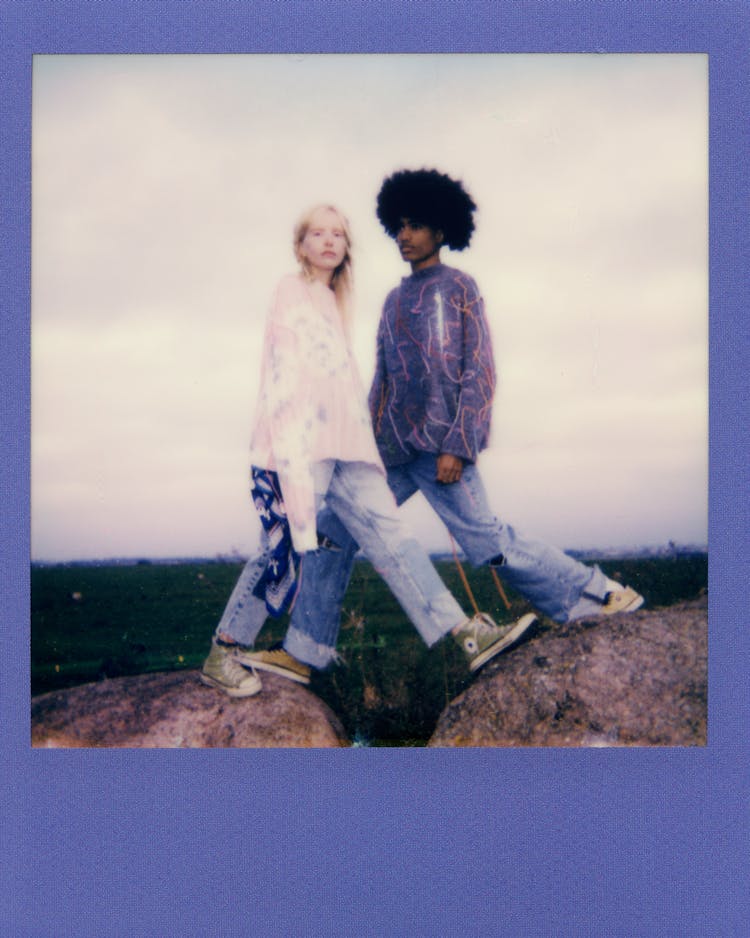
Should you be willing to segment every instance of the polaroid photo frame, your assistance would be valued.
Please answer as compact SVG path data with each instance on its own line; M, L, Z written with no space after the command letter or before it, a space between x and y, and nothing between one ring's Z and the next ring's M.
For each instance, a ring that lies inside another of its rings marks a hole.
M2 804L3 911L9 934L78 936L246 934L475 935L741 935L747 930L750 913L745 887L748 851L747 632L744 623L748 510L747 151L748 82L742 53L750 32L750 13L739 3L372 3L282 4L270 2L140 3L32 2L2 6L2 122L6 157L3 170L2 401L0 408L4 651L0 679L0 703L4 729ZM32 65L34 55L215 54L695 54L707 56L709 80L710 466L709 517L709 745L701 749L232 751L32 750L29 741L29 471Z

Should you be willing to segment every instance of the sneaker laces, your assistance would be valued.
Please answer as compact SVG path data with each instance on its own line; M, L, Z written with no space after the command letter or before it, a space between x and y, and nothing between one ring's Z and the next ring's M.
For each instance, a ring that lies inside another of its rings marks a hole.
M492 622L486 614L482 613L478 613L469 621L469 627L475 636L493 634L498 627Z

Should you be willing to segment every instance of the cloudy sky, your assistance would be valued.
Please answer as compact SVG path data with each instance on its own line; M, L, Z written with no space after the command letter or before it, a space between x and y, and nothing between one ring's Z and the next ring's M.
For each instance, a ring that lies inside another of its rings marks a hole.
M700 55L495 55L284 56L35 56L33 76L32 412L32 554L36 560L245 554L257 543L258 525L247 491L248 449L266 304L277 276L293 268L290 231L300 211L321 200L335 202L349 215L354 230L357 289L356 352L366 384L372 374L375 329L383 296L408 271L373 214L381 178L398 168L428 166L461 178L478 204L477 229L469 250L443 257L476 277L485 298L500 376L491 446L479 461L496 512L510 523L566 548L707 541L707 57ZM446 549L445 534L424 504L416 499L403 511L430 549Z

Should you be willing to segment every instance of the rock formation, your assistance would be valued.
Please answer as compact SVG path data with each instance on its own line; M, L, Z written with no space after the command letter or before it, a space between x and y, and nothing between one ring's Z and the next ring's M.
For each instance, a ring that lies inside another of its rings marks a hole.
M568 625L544 628L530 640L487 664L470 686L443 711L429 745L434 747L591 746L689 746L706 744L707 697L707 601L705 597L661 609L643 609L631 614L583 620Z
M315 747L324 748L347 746L344 730L335 715L322 701L303 686L268 672L262 675L263 690L254 697L231 699L221 691L201 684L198 672L193 670L115 678L42 695L32 699L32 745L36 747L191 748Z
M446 707L428 744L433 747L705 746L706 742L707 698L707 601L704 597L661 609L644 609L632 614L588 619L564 626L542 625L533 637L488 664L464 691ZM198 671L179 671L109 679L39 696L32 699L32 746L41 747L177 748L334 747L349 746L342 724L328 706L307 688L274 674L262 672L263 690L256 696L237 700L200 683Z

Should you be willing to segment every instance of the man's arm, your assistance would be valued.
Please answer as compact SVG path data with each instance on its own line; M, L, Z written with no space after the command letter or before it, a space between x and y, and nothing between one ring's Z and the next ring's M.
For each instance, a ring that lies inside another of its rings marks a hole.
M441 458L450 455L464 462L474 462L480 449L484 447L488 438L495 384L495 368L488 325L484 313L483 301L472 279L463 276L450 300L460 312L462 349L461 358L460 388L456 412L450 429L443 440L439 461L446 476L454 476L457 470L455 464Z
M378 432L385 404L386 383L383 338L383 319L381 318L377 331L376 342L375 370L368 398L369 408L374 429Z
M451 484L460 480L463 469L464 461L459 457L449 453L443 453L438 456L437 465L436 480L441 483L446 484Z

